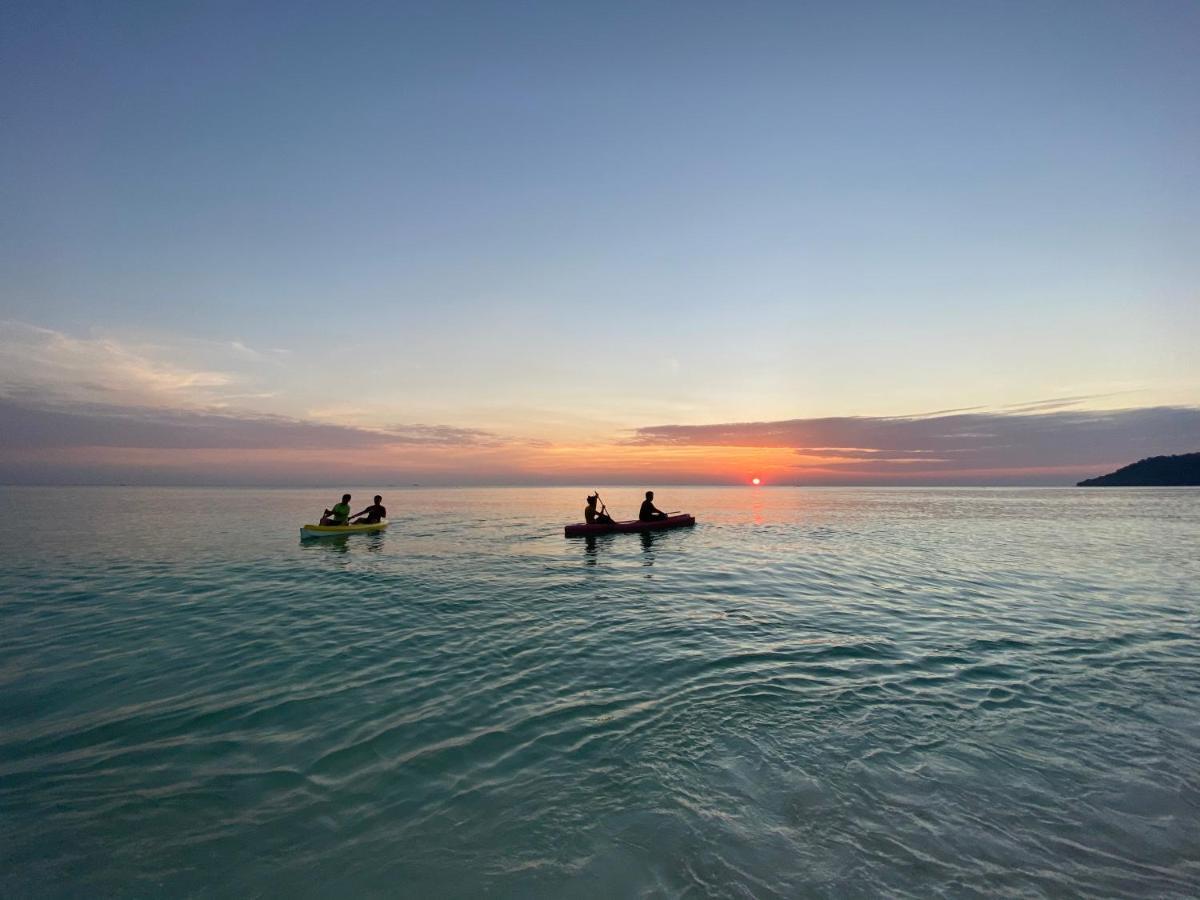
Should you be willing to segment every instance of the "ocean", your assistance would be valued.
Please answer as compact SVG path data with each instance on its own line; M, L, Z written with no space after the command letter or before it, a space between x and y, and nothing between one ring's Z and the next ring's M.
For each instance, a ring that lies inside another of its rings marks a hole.
M298 532L343 490L0 487L0 896L747 897L1200 896L1200 489L839 489L657 487L657 504L697 515L695 529L566 540L561 526L580 519L587 489L381 489L392 520L387 533L301 542ZM633 515L640 490L601 490L614 512ZM378 489L352 488L356 510Z

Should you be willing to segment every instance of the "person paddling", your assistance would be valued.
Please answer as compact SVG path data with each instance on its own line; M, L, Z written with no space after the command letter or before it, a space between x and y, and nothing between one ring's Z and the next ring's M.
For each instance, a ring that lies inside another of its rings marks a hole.
M668 518L667 514L657 509L653 504L654 494L652 490L645 493L645 499L640 506L639 517L639 521L654 521Z
M373 505L369 506L359 513L353 516L354 521L350 524L377 524L387 517L387 510L381 503L382 499L381 495L376 495L373 499Z
M584 513L585 524L611 524L614 520L607 514L606 510L597 511L598 494L594 494L587 497Z
M346 525L350 516L350 511L349 502L351 499L351 494L346 494L342 496L342 501L334 506L332 509L325 509L319 524L322 525L336 525L334 526Z

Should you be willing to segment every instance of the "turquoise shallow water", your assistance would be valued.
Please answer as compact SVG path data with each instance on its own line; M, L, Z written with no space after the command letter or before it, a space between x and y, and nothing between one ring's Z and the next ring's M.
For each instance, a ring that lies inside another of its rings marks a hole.
M660 506L696 513L694 530L565 540L560 524L578 519L581 490L385 490L394 525L388 534L300 543L297 529L338 492L0 487L0 896L755 896L1197 896L1200 882L1200 490L1042 490L660 489ZM610 490L609 505L633 511L637 492Z

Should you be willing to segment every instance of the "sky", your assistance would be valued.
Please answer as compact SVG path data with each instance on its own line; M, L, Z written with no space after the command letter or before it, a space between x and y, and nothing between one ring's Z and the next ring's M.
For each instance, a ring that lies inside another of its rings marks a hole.
M756 476L768 484L1068 484L1152 454L1200 451L1200 8L1195 2L623 3L10 3L0 6L0 482L196 484L482 484L743 483Z

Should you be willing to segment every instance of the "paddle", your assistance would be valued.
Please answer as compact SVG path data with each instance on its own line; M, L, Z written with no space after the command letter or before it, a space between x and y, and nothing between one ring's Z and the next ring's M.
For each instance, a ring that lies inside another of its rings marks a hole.
M601 507L600 514L607 515L606 506L603 501L598 492L594 489L594 494L600 503Z

